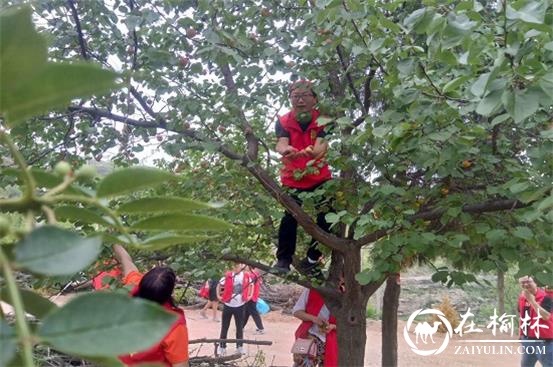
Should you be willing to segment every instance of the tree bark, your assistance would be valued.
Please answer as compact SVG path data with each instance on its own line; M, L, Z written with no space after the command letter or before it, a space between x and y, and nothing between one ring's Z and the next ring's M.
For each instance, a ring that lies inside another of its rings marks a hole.
M365 366L364 359L366 340L366 322L365 315L366 303L360 297L354 300L344 300L343 309L336 315L337 327L338 351L338 366Z
M497 282L498 304L498 311L499 315L503 315L505 312L505 273L502 271L498 271L497 278Z
M398 357L397 352L398 348L397 333L397 321L398 323L397 313L399 305L400 288L400 277L399 273L395 273L388 276L384 293L383 300L382 325L382 356L381 365L384 367L397 367L398 363Z

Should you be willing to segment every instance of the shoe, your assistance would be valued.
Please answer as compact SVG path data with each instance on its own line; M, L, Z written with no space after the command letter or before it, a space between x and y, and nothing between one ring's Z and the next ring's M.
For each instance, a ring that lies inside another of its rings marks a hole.
M256 334L260 335L265 334L265 330L263 329L256 329L255 334Z
M208 318L204 311L202 311L204 310L200 311L200 314L203 319L207 319Z
M313 263L309 261L308 257L303 258L298 264L297 269L300 273L304 274L312 278L316 278L318 279L323 277L323 275L318 262Z
M289 262L285 260L279 259L275 265L273 267L277 272L282 273L286 273L290 272L290 262Z
M220 356L226 356L226 348L222 347L219 346L218 349L217 354Z
M236 352L238 354L244 355L245 353L245 351L243 347L241 346L239 347L237 347Z

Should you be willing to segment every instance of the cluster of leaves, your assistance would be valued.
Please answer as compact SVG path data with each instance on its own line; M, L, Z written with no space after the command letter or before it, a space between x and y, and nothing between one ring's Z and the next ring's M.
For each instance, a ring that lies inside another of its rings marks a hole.
M74 170L68 162L58 162L52 171L29 167L7 129L1 125L0 142L8 154L13 167L2 169L2 178L11 184L13 196L0 198L0 266L2 270L4 287L0 291L0 299L12 305L15 311L15 325L10 325L0 312L0 343L2 347L0 366L33 365L32 349L34 344L44 344L66 353L86 358L104 365L120 365L115 356L145 349L160 340L176 318L158 305L123 294L100 292L79 296L60 308L35 291L18 287L14 271L27 272L39 277L71 276L85 269L96 260L102 249L102 244L119 243L142 250L154 250L201 241L214 237L214 233L229 229L231 225L219 219L193 212L214 207L208 204L178 197L145 195L144 190L177 181L172 173L149 167L134 167L114 170L102 177L97 177L94 167L84 166ZM116 74L89 64L74 65L46 62L46 41L33 29L30 7L8 9L0 13L0 23L3 40L0 51L0 88L3 92L0 108L6 127L15 127L28 117L68 103L73 98L102 92L115 86ZM27 324L26 313L32 314L41 321L33 329Z

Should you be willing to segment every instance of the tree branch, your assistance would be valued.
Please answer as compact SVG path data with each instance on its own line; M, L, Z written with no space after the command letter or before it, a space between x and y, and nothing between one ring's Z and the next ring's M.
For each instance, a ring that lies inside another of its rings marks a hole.
M367 110L360 97L358 92L355 87L353 79L350 72L348 70L348 66L344 57L342 48L339 44L336 48L337 53L340 61L341 66L346 76L348 83L348 85L352 92L357 102L361 108L363 112L363 114L367 114Z
M216 149L225 156L230 159L240 161L243 166L257 179L268 192L272 196L292 215L305 230L308 234L321 243L337 251L343 252L351 245L351 241L337 237L321 229L301 207L297 204L295 200L285 193L282 189L266 171L259 165L252 162L250 158L239 154L233 151L218 141L208 139L202 136L194 129L178 129L167 128L168 131L174 132L185 136L199 142L209 142L215 144ZM165 128L158 122L151 122L133 119L128 117L114 114L109 111L100 110L95 108L76 106L72 106L68 110L86 113L94 117L101 117L128 124L133 126L147 128Z
M74 0L67 0L67 3L70 10L75 23L81 54L82 58L88 61L89 57L87 51L87 49L82 30L81 25L75 5Z
M370 108L372 100L372 96L371 83L376 73L376 69L374 68L370 68L370 69L364 84L364 97L363 104L367 112Z
M517 200L498 200L496 201L490 201L478 204L464 205L462 208L462 212L467 213L474 214L524 208L529 206L533 203L523 203ZM417 220L435 220L440 218L447 210L446 208L438 208L415 214L406 218L408 221L413 222ZM353 243L354 246L360 246L360 247L373 242L385 236L392 231L386 230L379 230L361 238Z

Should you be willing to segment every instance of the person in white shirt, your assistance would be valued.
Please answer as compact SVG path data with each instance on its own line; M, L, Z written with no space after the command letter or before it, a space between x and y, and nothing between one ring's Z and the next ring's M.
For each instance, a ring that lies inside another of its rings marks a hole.
M243 331L245 315L245 304L252 297L253 288L251 285L248 272L244 272L244 264L236 263L232 271L228 271L224 277L219 282L217 286L217 296L223 303L222 321L221 328L220 339L226 339L232 316L234 316L236 332L236 339L243 339ZM226 342L221 342L217 353L222 356L226 355ZM237 352L244 355L243 343L237 340Z

